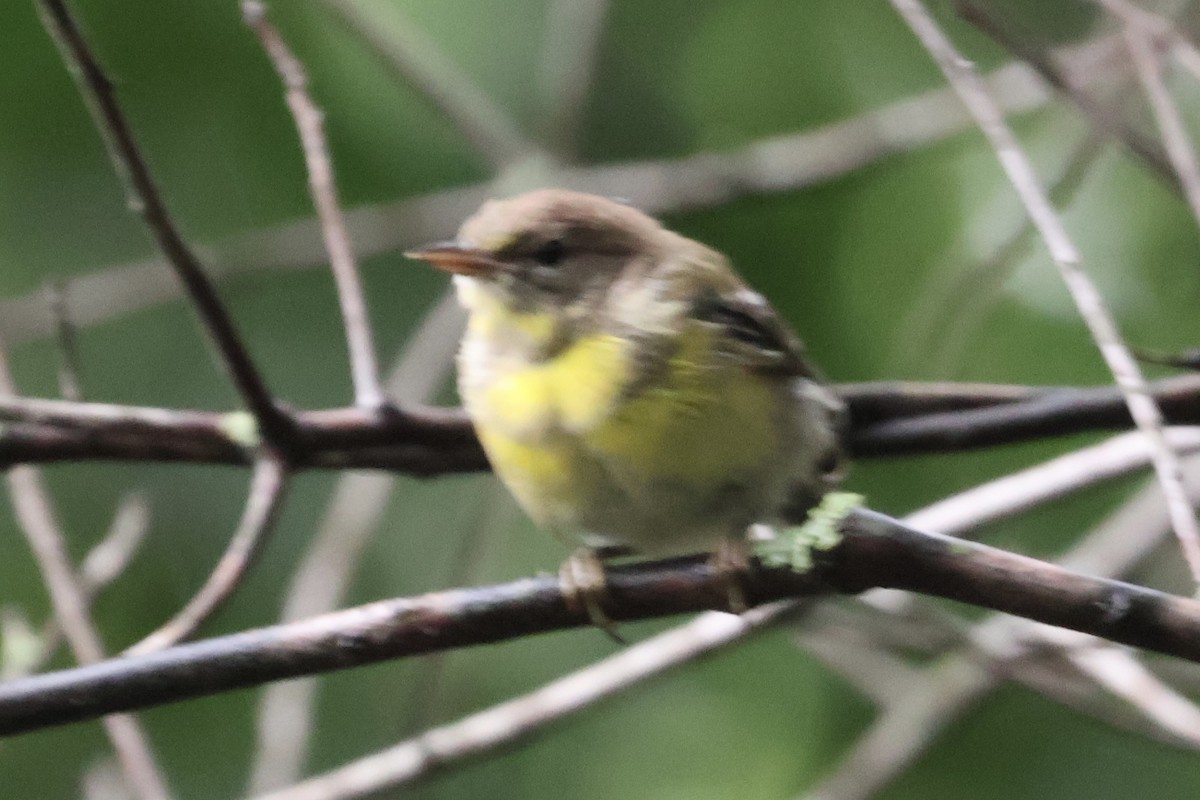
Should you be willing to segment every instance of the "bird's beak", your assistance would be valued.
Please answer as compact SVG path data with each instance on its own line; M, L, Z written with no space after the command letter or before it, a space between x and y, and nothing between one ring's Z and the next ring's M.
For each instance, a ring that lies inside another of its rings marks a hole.
M489 251L463 245L454 241L446 241L428 245L403 253L408 258L426 261L441 270L455 274L483 277L490 277L504 270L504 265Z

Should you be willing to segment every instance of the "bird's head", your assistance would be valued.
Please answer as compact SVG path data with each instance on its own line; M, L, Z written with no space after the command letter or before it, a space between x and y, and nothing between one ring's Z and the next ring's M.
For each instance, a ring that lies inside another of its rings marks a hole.
M565 190L543 189L509 199L489 201L463 223L454 241L434 243L405 254L454 274L461 299L472 311L491 311L498 308L510 313L539 315L582 322L600 310L613 287L623 277L646 271L658 259L668 234L654 219L631 207L606 198Z

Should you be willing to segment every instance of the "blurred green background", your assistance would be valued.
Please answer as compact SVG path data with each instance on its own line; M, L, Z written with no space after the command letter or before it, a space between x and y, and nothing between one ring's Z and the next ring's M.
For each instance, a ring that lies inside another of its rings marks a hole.
M795 325L834 380L944 379L1061 384L1104 383L1107 374L1042 248L1035 242L1001 265L990 263L998 247L1022 227L1022 214L990 151L975 131L905 146L788 192L732 192L725 203L667 213L668 224L725 252ZM943 87L942 76L886 2L835 0L624 0L608 3L580 115L553 162L583 165L686 156L838 123ZM623 695L511 751L449 772L408 793L421 798L780 798L800 795L829 773L874 717L872 704L777 631ZM232 0L82 0L74 5L111 76L162 188L186 235L206 254L312 215L300 151L276 76ZM70 281L152 256L148 238L125 202L84 106L28 1L15 0L0 20L0 233L0 320L22 392L56 396L57 346L41 332L51 315L39 295L48 283L66 282L68 304L86 304ZM1102 724L1012 686L978 704L880 798L1194 798L1200 775L1196 756ZM496 170L422 93L400 80L326 2L276 2L271 13L311 72L313 92L324 111L342 199L348 208L368 208L493 178ZM241 510L247 474L233 468L83 464L46 469L76 559L103 535L118 497L142 487L153 505L148 539L125 575L101 598L94 612L108 649L118 651L158 625L191 595L216 561ZM1090 159L1064 213L1089 268L1133 343L1169 350L1195 346L1200 335L1200 236L1184 202L1117 146L1108 144ZM324 770L422 729L515 695L614 651L596 631L578 631L454 653L437 666L416 659L323 678L308 773ZM353 578L346 604L552 570L563 555L557 543L531 527L487 475L420 480L401 476ZM425 37L531 141L548 129L545 48L560 42L545 0L360 0L384 40L400 25ZM254 257L221 261L221 289L275 393L298 407L341 405L351 400L336 298L319 250L308 250L296 269L261 269ZM142 284L120 286L130 309L81 326L82 383L88 400L225 410L237 401L181 300L141 302ZM257 691L243 691L140 713L178 798L233 798L244 792L253 756ZM1077 444L1077 438L973 454L859 463L849 485L895 515ZM313 536L338 475L299 476L267 553L208 634L267 624L278 618L288 582ZM445 289L445 280L400 258L400 246L458 226L450 216L394 233L394 243L362 261L380 358L389 363ZM0 742L0 794L25 798L78 797L81 772L110 754L99 724L81 724ZM1105 485L988 531L988 541L1046 556L1059 552L1126 495L1133 482ZM1092 128L1071 106L1055 98L1012 120L1050 183L1080 154ZM986 4L1052 43L1080 43L1114 30L1090 2L998 1ZM0 602L39 623L49 611L45 593L6 499L0 501ZM949 32L984 72L1009 57L941 4L934 5ZM1179 590L1181 573L1173 550L1152 561L1134 578ZM1135 127L1151 136L1154 125L1131 84L1109 83ZM1199 137L1200 83L1179 74L1170 84ZM546 157L509 170L504 188L554 178ZM634 639L667 627L660 623L627 626ZM436 400L456 402L449 386Z

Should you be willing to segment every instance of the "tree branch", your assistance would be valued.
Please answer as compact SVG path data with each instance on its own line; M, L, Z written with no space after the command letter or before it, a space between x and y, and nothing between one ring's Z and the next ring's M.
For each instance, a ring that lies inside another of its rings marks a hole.
M1127 403L1132 419L1154 449L1153 465L1171 511L1172 525L1194 580L1200 584L1200 524L1184 490L1179 459L1163 437L1164 417L1151 396L1142 371L1129 351L1100 292L1084 268L1079 252L1065 229L1028 158L1005 121L1003 113L968 60L961 56L920 0L891 0L891 4L921 42L960 98L995 151L996 157L1039 233L1103 359Z
M90 666L22 679L0 686L0 734L12 734L96 716L389 659L588 625L587 612L570 608L555 577L545 576L494 586L441 592L414 598L382 601L305 620L179 646L147 656L119 658ZM755 567L745 578L746 597L755 606L790 597L859 592L872 587L904 589L989 608L1200 662L1200 602L1121 582L1080 575L1048 563L987 546L922 532L874 512L860 509L843 521L840 541L828 551L814 551L814 565L808 572ZM611 568L606 613L615 620L645 619L725 606L728 582L705 557L699 556Z
M378 408L384 401L371 329L363 296L360 277L341 208L338 201L332 165L326 142L322 114L309 94L307 72L277 30L267 19L265 6L256 0L245 0L242 5L244 21L257 34L285 87L286 100L293 117L302 146L312 199L316 210L334 278L344 323L356 404L368 409Z
M1124 429L1132 424L1120 391L1110 386L1081 388L935 383L878 382L835 386L850 408L849 450L859 458L954 452L1084 432ZM11 464L95 460L206 463L248 465L254 463L257 438L239 412L229 413L166 409L0 396L0 438L0 468ZM413 406L376 413L355 407L296 412L291 468L382 469L422 476L485 470L488 464L462 409ZM1200 375L1187 375L1153 383L1152 392L1169 424L1200 424Z
M125 184L129 207L141 216L163 256L176 272L247 408L254 414L267 441L286 450L291 428L287 417L277 409L232 320L198 258L184 241L156 185L127 120L116 98L115 90L63 0L38 0L37 8L47 31L56 44L96 123L118 174Z

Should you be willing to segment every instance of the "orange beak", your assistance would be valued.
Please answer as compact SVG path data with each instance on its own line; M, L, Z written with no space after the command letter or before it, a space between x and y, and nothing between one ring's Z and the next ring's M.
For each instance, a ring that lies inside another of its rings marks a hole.
M492 253L482 249L465 246L453 241L447 241L428 245L403 253L406 257L417 260L423 260L444 271L455 274L483 277L490 277L504 270L504 264L496 259Z

